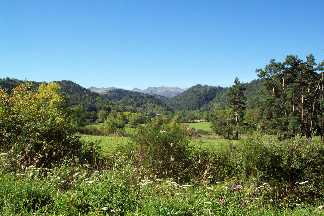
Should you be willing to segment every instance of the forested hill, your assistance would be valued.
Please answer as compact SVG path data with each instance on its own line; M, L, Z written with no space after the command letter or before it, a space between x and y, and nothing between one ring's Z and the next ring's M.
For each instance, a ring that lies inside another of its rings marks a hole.
M226 88L221 87L217 87L205 85L196 85L188 89L179 95L170 99L169 100L168 104L175 110L194 110L203 109L207 108L210 102L214 100L214 98L218 96L219 95L223 94L226 89Z
M126 108L128 110L134 110L148 112L162 112L170 110L168 106L165 102L167 99L161 96L154 96L138 92L127 90L115 88L105 91L104 93L100 94L103 99L104 97L104 100L108 100L118 104L119 105Z
M104 93L105 94L99 94L81 86L71 81L64 80L62 81L55 81L61 86L61 90L67 99L68 104L73 107L76 106L81 106L83 110L94 111L98 111L108 103L112 103L125 111L157 112L163 112L171 109L163 102L164 98L160 97L156 97L137 92L130 91L121 89L113 89ZM0 88L4 89L5 91L9 91L19 84L26 82L32 83L33 85L38 86L41 82L25 81L15 79L6 78L4 79L0 79Z
M95 107L98 105L96 105L100 99L100 95L89 90L71 81L65 80L61 81L57 81L57 83L59 83L62 92L68 100L69 104L73 106L78 105L82 105L86 107L93 106L91 107Z
M155 95L151 95L133 91L115 88L105 89L107 90L100 93L83 87L71 81L64 80L56 82L60 84L62 92L66 97L70 106L82 106L84 110L93 111L98 111L108 102L126 111L145 112L153 112L157 113L174 110L174 111L189 110L205 110L209 108L213 105L227 105L226 96L228 88L203 85L196 85L176 96L171 98ZM254 107L258 101L262 100L262 80L255 80L245 84L248 107ZM0 79L0 87L6 91L9 91L20 83L27 82L21 80L7 78L3 79ZM41 83L35 82L30 82L36 86Z
M263 85L263 81L259 79L255 79L257 80L252 80L251 82L245 83L242 84L245 89L245 95L247 99L247 107L251 108L255 108L260 102L264 97L265 91L264 93ZM216 105L216 106L225 107L229 105L227 100L227 96L229 88L223 88L223 90L217 93L215 97L213 99L209 104L209 108Z

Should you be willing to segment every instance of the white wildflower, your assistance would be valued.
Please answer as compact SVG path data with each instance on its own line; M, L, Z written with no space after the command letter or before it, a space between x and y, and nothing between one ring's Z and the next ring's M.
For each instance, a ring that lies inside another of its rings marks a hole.
M174 157L171 155L170 161L173 162L174 161Z
M310 181L303 181L305 182L300 182L298 183L299 185L303 185L309 182Z

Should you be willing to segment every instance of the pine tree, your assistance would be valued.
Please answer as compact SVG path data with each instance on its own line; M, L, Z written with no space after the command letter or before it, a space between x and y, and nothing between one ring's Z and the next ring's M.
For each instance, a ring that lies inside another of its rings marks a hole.
M234 82L234 84L230 89L228 95L228 96L230 107L233 111L235 122L234 120L235 124L234 138L237 139L239 138L239 132L242 125L243 120L246 107L246 102L247 100L245 96L245 88L240 82L238 78L236 78Z
M259 77L265 80L265 84L268 94L262 109L266 119L267 127L271 131L276 132L282 137L289 137L298 134L311 138L313 133L318 133L323 134L322 130L323 126L321 124L322 111L321 104L321 77L319 73L321 67L318 67L316 63L313 55L308 55L305 62L297 57L298 56L288 55L283 63L272 60L264 69L257 70Z

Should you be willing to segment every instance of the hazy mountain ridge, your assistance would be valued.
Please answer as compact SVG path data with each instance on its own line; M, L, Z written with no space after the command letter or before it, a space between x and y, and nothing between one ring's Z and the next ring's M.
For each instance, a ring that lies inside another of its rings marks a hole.
M185 91L186 90L178 87L170 87L162 86L160 87L149 87L145 89L134 88L132 91L140 92L146 94L153 95L157 95L169 98L175 97L175 96L179 95Z
M87 89L90 90L92 92L94 92L100 94L104 94L112 90L117 89L119 88L113 87L102 88L100 87L91 87Z

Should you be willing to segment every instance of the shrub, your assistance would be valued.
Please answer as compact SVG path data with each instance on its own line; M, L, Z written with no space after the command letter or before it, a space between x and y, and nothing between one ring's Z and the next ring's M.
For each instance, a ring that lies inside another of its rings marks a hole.
M128 117L128 123L130 126L135 128L136 127L141 124L143 124L147 121L147 117L144 115L140 113L130 113L130 115Z
M91 135L103 136L107 136L110 135L110 130L103 125L103 126L92 125L88 125L83 127L78 128L78 132L82 134Z
M232 110L230 109L215 109L215 110L211 117L210 118L212 124L212 128L216 134L222 136L227 139L234 139L235 137L235 131L238 130L235 125L235 120L233 117L234 115Z
M228 150L217 152L210 152L201 150L197 150L192 152L191 159L190 172L193 179L197 182L210 183L214 183L218 182L223 181L228 178L241 174L233 157L235 157L235 153Z
M67 113L63 96L60 94L58 84L52 83L48 84L41 84L36 91L34 86L27 84L23 84L16 87L10 95L0 90L0 145L0 152L4 152L11 163L11 168L24 168L33 165L39 167L51 167L53 164L61 162L67 159L71 159L75 156L79 157L83 150L82 144L79 140L79 137L75 136L75 131L71 123L71 120Z
M124 114L114 112L109 115L104 123L105 127L109 133L114 134L121 135L125 133L126 120L123 115Z
M189 144L188 136L185 128L184 128L179 124L174 121L165 119L159 117L154 119L148 124L139 128L137 133L135 137L135 141L140 145L140 153L144 156L144 161L148 167L152 169L155 174L159 177L172 177L180 179L184 177L186 173L188 167L189 159L188 142Z
M324 186L323 182L324 176L324 146L318 141L309 142L306 138L297 137L289 140L279 141L275 138L266 138L258 136L254 136L247 140L242 146L238 147L237 159L241 161L241 166L244 171L245 178L256 177L259 182L268 182L272 187L272 196L280 200L289 197L291 197L287 200L296 200L311 201L318 198L323 198L323 190Z

